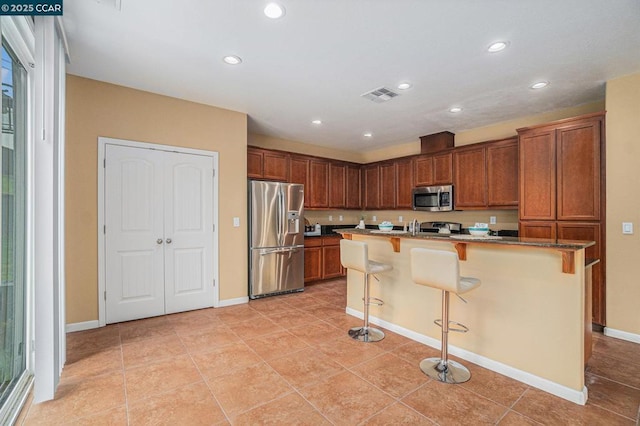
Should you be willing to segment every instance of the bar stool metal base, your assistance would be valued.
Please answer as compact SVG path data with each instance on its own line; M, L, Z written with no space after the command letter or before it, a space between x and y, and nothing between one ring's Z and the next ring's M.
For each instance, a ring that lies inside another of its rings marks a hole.
M435 380L445 383L454 384L467 382L470 378L471 374L469 370L461 364L455 361L448 360L446 366L443 362L441 358L428 358L421 361L420 368L426 375Z
M355 340L363 342L377 342L381 340L385 337L384 333L380 330L372 327L353 327L348 331L348 335Z

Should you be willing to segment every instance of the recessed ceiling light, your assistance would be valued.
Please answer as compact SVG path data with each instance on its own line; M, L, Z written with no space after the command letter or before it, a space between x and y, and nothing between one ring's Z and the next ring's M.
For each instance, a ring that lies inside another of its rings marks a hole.
M312 120L312 124L317 125L323 124L322 123L322 121L318 119L314 120Z
M371 132L367 132L362 135L366 138L370 138L372 137L372 133Z
M541 81L535 83L530 86L531 89L541 89L549 85L549 82L547 81Z
M280 18L285 15L285 11L284 7L279 4L275 3L270 3L265 7L264 12L266 16L272 19L276 19Z
M503 50L507 47L509 43L505 41L499 41L493 43L487 48L488 52L493 53L495 53Z
M452 113L458 113L462 111L462 108L460 107L453 107L449 109L449 112Z
M406 90L412 87L412 84L407 82L403 82L399 84L398 84L397 88L400 90Z
M239 57L234 55L228 55L223 58L223 61L228 64L233 65L237 65L241 63L242 61L243 60Z

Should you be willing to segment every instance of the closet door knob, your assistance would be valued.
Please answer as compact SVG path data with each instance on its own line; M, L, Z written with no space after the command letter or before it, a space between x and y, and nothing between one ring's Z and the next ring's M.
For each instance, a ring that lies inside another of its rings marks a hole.
M156 242L158 243L156 244L162 244L163 240L160 238L158 238Z
M166 241L167 244L171 244L172 242L173 241L169 238L167 238Z

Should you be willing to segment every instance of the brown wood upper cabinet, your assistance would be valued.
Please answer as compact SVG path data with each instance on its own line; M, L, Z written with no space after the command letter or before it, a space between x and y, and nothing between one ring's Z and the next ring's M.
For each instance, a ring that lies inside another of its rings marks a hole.
M488 207L495 208L513 208L517 207L519 203L518 194L518 141L516 137L498 141L491 143L486 146L487 154L487 195Z
M455 201L454 205L456 209L477 208L487 208L486 150L484 146L477 146L471 145L467 148L461 148L456 150L453 155L454 171L454 193Z
M417 156L414 160L414 186L419 186L442 185L453 183L452 162L452 151L443 153Z
M400 159L395 161L396 169L396 191L395 208L400 209L412 209L412 191L414 179L414 166L412 158L406 158L404 159Z
M346 197L346 209L359 209L362 207L361 198L361 167L358 165L346 165L346 183L345 187Z
M378 164L371 164L363 167L362 201L364 209L380 209L380 168Z
M489 208L502 209L506 208L515 209L518 205L518 149L517 138L511 138L470 145L456 149L453 154L454 170L454 192L456 209L482 209Z
M329 168L329 185L328 189L329 193L329 208L346 208L346 165L338 163L330 163Z
M598 114L574 120L566 120L557 124L527 129L519 129L520 189L520 220L599 220L601 205L601 183L602 115Z
M304 197L309 197L309 208L329 208L329 162L324 160L316 159L311 159L309 162L309 186Z
M380 191L380 201L379 208L384 209L395 209L397 184L396 175L396 166L395 162L381 163L379 167Z
M247 147L247 174L249 178L261 179L277 181L288 181L289 177L289 155L283 152L267 150L251 147Z

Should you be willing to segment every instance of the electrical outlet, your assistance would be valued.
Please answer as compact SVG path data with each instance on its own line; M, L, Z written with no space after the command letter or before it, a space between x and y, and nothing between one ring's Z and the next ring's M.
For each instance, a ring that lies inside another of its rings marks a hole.
M622 233L625 234L632 234L634 233L633 228L633 223L629 222L623 222L622 225Z
M328 219L330 222L333 221L333 217L334 216L330 215L329 214Z
M240 227L240 218L238 217L233 217L233 226L236 227Z
M375 216L372 216L372 219L374 222L377 221L377 216L373 215Z
M339 221L343 221L343 216L341 215L339 215Z
M403 216L398 216L398 221L401 223L403 223Z
M496 224L496 216L490 216L490 224Z

